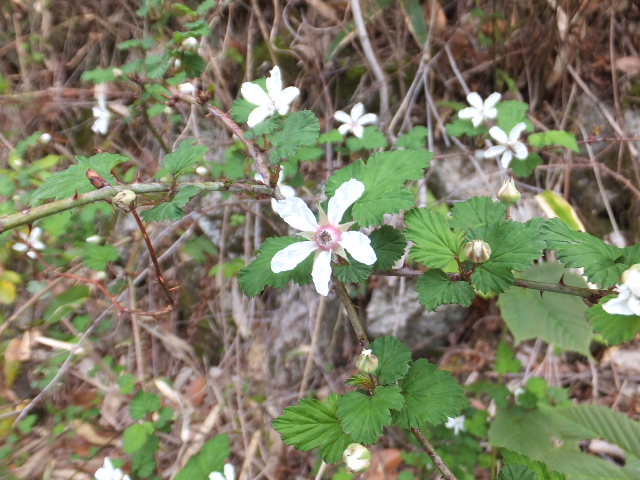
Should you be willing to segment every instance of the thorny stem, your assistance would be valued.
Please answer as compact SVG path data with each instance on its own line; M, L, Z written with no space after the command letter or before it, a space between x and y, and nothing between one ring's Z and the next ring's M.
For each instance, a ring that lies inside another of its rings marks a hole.
M418 428L410 428L419 442L423 449L429 456L435 465L441 473L445 479L450 480L457 480L455 476L449 469L437 452L426 438Z
M0 217L0 233L18 227L32 223L39 219L74 208L104 200L110 199L119 192L125 190L130 190L137 194L142 194L168 192L172 189L170 183L137 183L129 185L120 185L113 187L106 187L80 195L65 199L55 201L16 213ZM177 185L181 188L192 185L204 190L211 191L248 192L267 195L272 195L273 189L269 186L245 183L235 183L230 185L223 182L187 182Z
M352 327L362 347L364 348L368 347L369 342L359 316L355 308L343 283L333 276L333 281L340 299L346 311ZM437 452L424 436L418 428L411 428L411 430L417 438L423 449L429 456L435 465L442 474L445 479L450 480L457 480Z

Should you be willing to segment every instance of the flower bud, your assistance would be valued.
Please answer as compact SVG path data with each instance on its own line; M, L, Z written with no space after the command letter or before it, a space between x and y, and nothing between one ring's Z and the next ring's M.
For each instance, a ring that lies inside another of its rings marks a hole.
M100 244L102 241L102 237L99 235L96 234L86 238L86 242L94 244Z
M377 356L373 355L371 349L364 349L356 360L355 364L357 369L361 372L366 373L372 373L376 371L378 367L379 361Z
M112 69L112 73L116 79L122 76L123 75L123 71L119 68L114 68Z
M202 166L198 166L195 170L195 173L200 176L204 176L208 174L208 171L206 167Z
M119 192L114 196L112 200L115 205L122 210L128 213L133 206L136 199L136 193L130 190L124 190Z
M467 243L465 246L464 252L468 260L474 263L478 264L486 262L490 258L491 254L491 249L489 245L485 242L481 240L477 239Z
M367 448L360 444L356 443L351 443L345 450L343 454L343 459L348 469L349 470L354 473L365 471L370 466L371 460L371 453Z
M41 134L38 140L38 142L42 144L46 144L50 142L52 138L52 137L48 132L47 134L46 132Z
M179 85L178 86L178 90L181 94L188 95L194 95L196 91L196 87L192 84L194 83L186 82Z
M181 59L177 58L176 57L173 61L174 67L177 69L181 68Z
M500 201L507 204L515 204L520 200L521 196L520 192L516 188L513 178L508 178L498 192L497 196Z
M181 45L183 49L189 51L193 51L197 49L198 45L198 40L194 37L188 37L182 41Z

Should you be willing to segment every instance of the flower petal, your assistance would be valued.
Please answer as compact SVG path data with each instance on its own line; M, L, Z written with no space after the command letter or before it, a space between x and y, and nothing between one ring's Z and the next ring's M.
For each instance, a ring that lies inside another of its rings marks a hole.
M527 158L528 156L528 149L526 145L521 142L517 142L512 145L512 147L515 155L517 159L523 160Z
M294 100L300 93L299 89L296 87L287 87L274 99L274 103L275 107L280 115L285 115L289 111L290 105Z
M360 125L364 125L373 124L377 122L379 117L375 114L371 113L367 113L359 118L358 120L358 124Z
M375 252L371 246L369 237L358 231L350 231L342 233L342 238L339 243L354 259L367 265L373 265L377 259Z
M481 111L483 108L483 101L480 95L476 92L472 92L468 94L466 98L468 103L477 110Z
M477 115L478 113L477 109L476 109L472 107L467 107L465 108L464 108L458 112L458 117L462 119L470 119Z
M272 115L271 110L266 107L260 106L251 111L247 120L247 125L251 128L257 125L263 121L268 117Z
M501 98L501 94L497 92L493 92L484 102L483 108L485 112L486 112L493 107L499 102ZM485 113L486 116L488 116L488 113ZM491 117L489 118L493 118L495 117Z
M513 154L511 150L507 149L506 149L500 160L501 162L502 167L506 169L508 168L513 158Z
M32 259L34 260L38 258L38 257L34 250L30 250L27 252L27 256Z
M294 243L277 252L272 258L270 265L273 272L278 273L292 270L303 261L318 248L316 243L311 241L303 241Z
M614 298L608 301L602 305L603 310L609 314L624 315L632 315L635 313L629 308L627 299L617 297L619 298Z
M271 101L267 93L263 88L258 85L254 83L248 82L244 82L241 87L241 93L244 98L249 102L259 106L265 107L271 103Z
M17 243L12 246L12 249L18 252L25 252L30 249L29 248L26 244L22 243Z
M276 66L271 69L269 76L266 80L266 85L268 94L271 99L275 99L282 91L282 86L281 73L279 68L280 67Z
M338 128L339 133L344 136L346 136L352 128L350 124L345 123L345 124L340 125Z
M519 123L513 127L509 134L509 140L514 141L518 140L521 134L526 128L526 124L525 122L521 122Z
M323 250L319 253L314 261L312 271L312 278L317 292L323 296L327 296L329 291L329 284L331 277L331 252Z
M483 113L484 117L485 118L490 119L494 119L498 116L497 115L498 112L496 108L487 108L489 109L485 109Z
M290 197L278 201L274 210L286 223L295 228L304 232L314 232L318 229L318 224L314 215L303 200L298 197Z
M475 128L476 128L482 123L484 119L483 115L479 112L476 115L471 118L472 123Z
M209 479L210 480L225 480L225 478L222 473L215 471L216 472L211 472L208 477Z
M296 193L294 188L288 185L283 184L279 184L278 186L282 195L286 198L293 197L294 197Z
M506 146L502 145L497 145L489 148L485 151L483 153L483 157L486 158L493 158L498 156L502 154L507 150Z
M625 280L625 284L631 293L636 296L640 296L640 271L634 268L630 268L627 272Z
M339 110L341 111L336 111L334 115L334 119L342 123L349 124L351 123L351 118L346 112Z
M634 315L640 315L640 298L637 297L633 295L628 299L627 304L628 308L631 310Z
M360 139L363 137L364 133L364 128L363 126L359 124L356 124L352 127L353 135Z
M350 115L352 120L357 121L364 113L364 105L360 102L359 102L355 104L351 110Z
M498 143L503 144L504 144L508 143L509 139L505 131L500 128L496 126L493 126L489 131L490 136L495 139Z
M363 183L356 179L350 179L349 181L345 182L336 189L334 196L328 201L327 218L330 224L334 226L337 226L341 220L346 210L364 193L365 187Z
M224 471L225 479L228 480L235 480L235 469L233 465L227 462L224 466Z

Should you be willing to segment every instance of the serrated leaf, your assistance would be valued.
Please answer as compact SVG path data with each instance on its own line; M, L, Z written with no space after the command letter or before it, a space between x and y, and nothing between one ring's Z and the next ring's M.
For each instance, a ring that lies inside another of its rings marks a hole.
M449 417L457 417L467 402L462 389L450 373L437 369L437 366L421 358L414 363L405 377L401 380L401 388L405 401L405 405L402 411L398 414L397 419L401 426L405 428L420 427L427 422L436 425L444 422Z
M201 189L200 187L193 185L188 185L179 189L172 201L174 203L181 208L188 204L192 197L193 197L199 193Z
M536 472L523 465L506 465L501 471L499 476L497 480L536 480Z
M403 397L400 392L400 388L396 386L377 386L372 396L357 392L350 392L342 396L339 400L337 414L345 432L350 435L355 442L366 444L374 444L382 433L383 427L392 423L391 409L398 410L402 408L404 403Z
M577 153L579 153L579 148L574 134L572 133L560 130L550 130L548 131L535 133L528 136L527 142L532 146L539 148L550 146L559 146L564 147Z
M342 142L344 139L343 135L337 130L339 129L335 129L329 132L321 134L318 139L318 144L321 144Z
M490 197L474 197L455 205L451 212L453 219L451 222L451 227L467 230L480 228L488 224L497 224L505 221L507 207L500 202L494 202Z
M496 105L498 112L498 120L497 125L508 134L515 125L521 122L525 122L528 126L527 131L530 131L531 122L527 118L528 104L517 100L508 100L506 101L502 101Z
M133 398L129 407L130 416L135 420L141 420L148 414L157 411L160 407L161 404L159 396L146 392L138 392L134 398Z
M426 139L428 135L428 130L425 126L419 125L413 128L405 134L399 136L396 142L396 148L402 148L412 150L418 150L425 149L426 145Z
M128 454L133 454L143 448L151 435L152 435L152 431L151 424L147 423L142 424L136 423L126 429L123 435L123 451Z
M116 261L119 257L119 252L117 248L111 245L98 245L90 243L84 243L82 259L85 265L92 270L97 271L103 271L110 262Z
M407 243L402 233L396 229L388 225L384 225L380 229L376 230L369 235L371 241L371 245L375 252L377 257L376 261L371 268L374 271L382 271L391 269L396 262L403 256Z
M477 266L471 277L474 285L477 289L485 293L491 291L498 293L505 291L513 282L512 270L522 271L530 267L533 261L538 259L541 255L545 245L539 233L539 222L531 221L525 224L512 221L507 221L496 225L489 225L473 230L469 233L469 238L482 240L489 244L491 251L491 255L488 261Z
M495 370L497 374L517 373L521 370L522 366L520 362L516 356L514 351L508 343L503 340L500 340L496 352L496 357Z
M475 292L469 283L464 281L452 281L441 269L433 268L426 272L418 279L416 287L420 303L424 305L428 310L432 311L442 304L459 304L463 306L469 306L475 297Z
M230 456L230 445L227 435L218 435L205 443L197 454L191 457L186 464L175 477L175 480L197 480L199 479L206 480L212 472L223 472L225 461Z
M31 197L31 205L33 206L39 203L39 201L52 198L56 200L73 197L76 193L81 194L95 190L86 176L86 171L90 169L94 170L112 185L118 184L116 178L111 174L111 170L118 164L128 161L130 159L122 155L107 153L101 153L90 157L76 156L78 164L69 166L66 170L54 173L46 179L44 183L38 187Z
M233 101L231 111L231 115L233 120L240 124L242 123L246 123L250 114L257 106L242 97L238 97Z
M148 222L159 221L175 221L180 219L185 215L185 211L181 209L178 205L173 202L167 202L155 206L142 212L141 215L144 221Z
M346 145L349 152L356 152L362 150L374 150L384 148L386 148L388 144L385 135L378 130L375 126L366 126L362 138L358 138L354 136L347 137Z
M542 164L543 162L542 158L536 152L530 152L526 159L521 160L514 158L510 164L510 167L513 172L515 176L522 178L528 177L534 171L537 166Z
M570 350L578 352L586 356L590 356L589 346L592 335L591 328L585 317L587 308L581 298L552 292L539 292L518 287L514 287L500 295L498 302L502 316L513 334L516 343L533 338L540 338L546 342L564 350ZM538 273L537 278L553 283L558 282L563 274L566 279L571 275L556 264L541 264L533 267L529 270L522 273L522 277L532 279ZM540 272L545 272L541 277Z
M542 462L533 460L526 456L512 451L508 449L502 448L500 452L504 462L507 465L522 465L527 467L536 473L536 480L565 480L566 476L558 472L552 471Z
M600 333L609 346L616 345L633 340L640 330L640 316L632 315L617 315L607 313L602 307L603 304L614 298L618 295L608 295L600 300L599 304L594 305L587 310L587 318L591 323L595 332Z
M422 263L426 266L436 268L446 268L455 258L462 247L464 232L452 231L445 216L426 208L420 208L409 211L405 216L407 227L404 232L406 238L416 244L411 248L410 257L414 260Z
M312 111L301 111L289 115L284 121L281 129L271 136L271 141L274 147L270 153L270 162L276 163L283 158L288 158L294 156L302 146L310 145L314 145L319 136L320 127L318 119Z
M272 425L281 435L283 442L304 451L320 448L320 453L323 460L328 463L333 463L340 460L345 449L353 441L351 437L345 433L338 419L337 414L339 395L333 394L324 402L309 398L301 400L297 405L285 408L282 415L273 421Z
M208 152L208 147L204 145L195 145L195 139L189 139L181 142L176 150L166 155L162 162L163 167L171 174L175 177L180 176L188 170L195 164L204 162L204 155Z
M291 237L276 237L265 240L256 259L249 265L240 271L239 278L239 286L246 295L251 297L261 293L264 288L268 285L275 288L280 288L285 286L290 281L294 281L300 285L305 285L311 283L311 272L314 255L310 255L306 260L301 263L292 271L277 273L273 273L270 263L275 253L293 243L307 240Z
M569 267L584 268L584 271L590 282L595 283L606 289L618 283L622 273L629 267L623 263L623 249L607 244L602 240L587 233L570 230L560 219L551 219L544 224L542 232L547 243L547 248L555 250L559 259Z
M379 359L378 368L376 374L381 385L386 385L395 384L396 380L403 378L410 368L411 356L411 350L394 336L384 336L376 339L371 346L372 352Z
M259 136L264 135L272 134L280 125L281 121L281 117L277 116L273 116L264 120L245 133L245 138L252 139ZM253 109L256 105L251 104Z
M333 268L333 272L340 281L344 283L358 283L367 279L372 274L372 266L367 265L356 261L348 254L349 263L345 265L335 265Z
M448 135L454 137L459 137L466 135L470 137L474 137L480 135L488 133L488 128L482 124L477 127L474 127L471 120L458 118L456 117L451 123L447 124L445 128Z

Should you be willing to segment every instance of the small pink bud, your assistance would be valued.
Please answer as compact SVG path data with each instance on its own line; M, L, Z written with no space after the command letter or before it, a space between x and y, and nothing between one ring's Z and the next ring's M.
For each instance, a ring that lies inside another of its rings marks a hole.
M485 242L481 240L477 239L470 242L468 242L465 246L464 252L468 260L474 263L479 264L488 261L491 255L491 249L489 245Z

